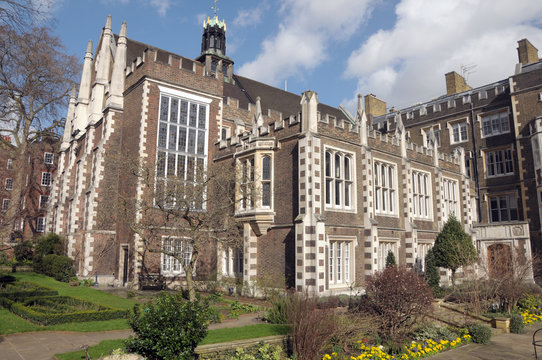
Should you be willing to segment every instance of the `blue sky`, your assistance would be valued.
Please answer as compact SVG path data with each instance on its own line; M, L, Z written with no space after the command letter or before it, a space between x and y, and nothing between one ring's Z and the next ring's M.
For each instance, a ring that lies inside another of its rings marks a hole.
M219 17L227 22L227 53L235 62L235 72L281 88L287 83L288 90L298 94L309 89L316 91L321 102L334 106L343 104L350 108L354 106L357 93L372 93L387 102L388 106L405 107L443 95L445 91L444 73L454 70L461 74L463 66L473 67L467 75L469 84L474 87L506 78L513 73L517 58L517 40L527 38L542 51L542 0L262 0L218 0ZM211 0L34 0L49 8L50 24L71 53L82 59L88 39L97 41L108 14L112 15L114 32L118 33L123 19L128 23L128 37L190 58L198 57L200 50L203 19L213 14Z

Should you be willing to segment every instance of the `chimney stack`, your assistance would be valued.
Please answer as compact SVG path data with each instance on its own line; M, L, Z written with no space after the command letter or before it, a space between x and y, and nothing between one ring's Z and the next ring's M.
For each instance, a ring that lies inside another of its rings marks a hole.
M539 61L538 52L537 48L532 45L527 39L523 39L518 41L518 46L517 50L518 52L519 62L523 65L534 63Z
M472 89L466 82L464 78L460 75L454 71L445 74L446 84L447 95L451 95Z
M373 94L369 94L364 97L365 103L365 112L367 115L369 123L372 124L372 118L384 115L387 113L386 108L386 102L379 99Z

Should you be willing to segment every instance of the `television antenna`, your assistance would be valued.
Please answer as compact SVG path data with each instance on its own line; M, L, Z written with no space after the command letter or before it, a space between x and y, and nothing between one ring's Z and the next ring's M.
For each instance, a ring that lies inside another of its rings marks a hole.
M468 65L462 65L460 66L462 75L466 82L468 79L469 75L477 71L475 70L474 69L478 66L475 64L472 64Z

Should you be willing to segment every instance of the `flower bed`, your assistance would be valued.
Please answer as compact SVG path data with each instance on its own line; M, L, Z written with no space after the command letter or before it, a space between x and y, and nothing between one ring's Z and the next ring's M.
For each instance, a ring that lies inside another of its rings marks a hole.
M403 354L392 355L384 352L382 346L372 346L359 341L358 342L361 353L357 356L346 357L349 359L356 360L363 360L368 359L375 360L379 359L401 360L418 359L428 357L449 349L471 342L471 335L465 335L454 340L439 340L438 342L430 339L422 342L414 342L408 347L405 346ZM323 360L341 359L343 358L336 353L324 355Z
M529 325L538 322L542 321L542 309L538 306L527 309L523 309L520 314L523 318L523 322L525 325Z

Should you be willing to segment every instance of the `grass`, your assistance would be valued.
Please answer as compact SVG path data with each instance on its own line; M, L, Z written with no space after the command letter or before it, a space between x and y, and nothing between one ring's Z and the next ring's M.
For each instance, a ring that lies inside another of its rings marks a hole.
M88 332L128 329L130 328L126 319L116 319L104 321L92 321L88 322L60 324L48 326L41 326L33 324L13 314L6 309L0 307L0 335L26 332L33 331L65 331ZM13 274L19 281L25 281L55 289L62 296L71 296L107 306L124 309L131 309L136 302L131 299L125 299L109 293L92 288L84 287L73 287L68 284L56 281L52 278L43 275L32 273L15 273Z
M209 330L207 335L200 345L228 342L238 340L256 338L277 335L285 335L289 333L289 326L269 324L257 324L243 327ZM124 347L124 339L117 339L115 340L104 340L97 345L89 348L89 355L93 358L98 358L109 354L111 350ZM55 354L55 357L60 360L78 360L86 358L83 350L76 351L60 354Z

